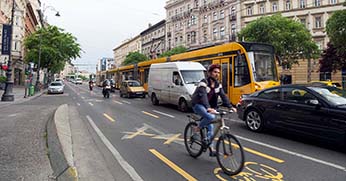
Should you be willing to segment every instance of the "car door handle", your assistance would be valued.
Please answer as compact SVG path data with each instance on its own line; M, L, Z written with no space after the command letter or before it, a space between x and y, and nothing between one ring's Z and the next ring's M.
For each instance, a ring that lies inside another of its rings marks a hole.
M279 108L282 106L279 104L277 104L276 107Z

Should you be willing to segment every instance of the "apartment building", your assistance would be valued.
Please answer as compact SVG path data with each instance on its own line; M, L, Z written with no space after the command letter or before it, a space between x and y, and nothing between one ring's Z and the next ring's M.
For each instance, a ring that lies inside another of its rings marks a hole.
M140 33L141 39L141 49L142 54L146 55L149 59L153 59L158 57L161 54L166 51L166 40L165 42L166 34L166 22L167 21L163 20L153 25L149 24L149 28Z
M116 68L117 67L119 67L124 61L129 52L140 52L141 54L141 37L142 36L138 35L135 37L125 41L120 45L113 49L114 59Z

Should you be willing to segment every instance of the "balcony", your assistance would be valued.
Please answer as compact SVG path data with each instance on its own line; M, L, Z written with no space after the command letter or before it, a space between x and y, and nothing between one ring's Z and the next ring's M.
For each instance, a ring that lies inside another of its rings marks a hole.
M229 15L230 22L231 21L236 21L237 17L236 19L236 15Z

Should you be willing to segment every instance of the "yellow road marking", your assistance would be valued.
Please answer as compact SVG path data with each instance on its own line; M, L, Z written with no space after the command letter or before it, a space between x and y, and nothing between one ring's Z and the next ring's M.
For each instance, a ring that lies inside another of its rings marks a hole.
M112 122L115 122L115 120L111 117L105 113L103 115Z
M171 137L165 142L163 143L165 144L169 144L174 141L179 139L177 138L182 134L177 134Z
M164 156L158 152L154 149L149 149L149 151L157 157L166 164L181 175L186 179L189 181L197 181L197 179L196 179L189 174L183 170L178 166L169 160Z
M143 132L140 132L139 134L136 132L122 132L124 133L133 136L131 135L137 134L138 135L152 137L156 135L154 134L147 133ZM128 139L128 137L125 138Z
M126 139L131 139L139 135L142 135L147 128L144 127L139 129L138 128L137 132L136 132L131 135L126 137Z
M258 151L245 147L243 147L244 151L246 151L250 153L254 154L267 159L274 161L278 163L282 163L285 162L285 161L278 158L276 158L272 156L268 155L264 153L262 153ZM239 148L239 145L232 143L232 147L233 146L237 148ZM224 142L227 144L229 144L229 142L227 141ZM217 140L218 140L218 138L214 139Z
M151 116L158 119L160 117L155 115L154 115L150 113L143 111L141 112L147 115Z

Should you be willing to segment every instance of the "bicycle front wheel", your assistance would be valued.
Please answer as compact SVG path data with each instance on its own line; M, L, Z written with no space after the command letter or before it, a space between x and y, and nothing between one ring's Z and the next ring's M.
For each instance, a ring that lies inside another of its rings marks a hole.
M220 136L216 144L217 160L222 170L228 175L232 176L237 174L241 172L244 166L244 161L245 161L243 148L237 138L231 134L225 134Z
M200 132L196 133L195 133L193 129L198 126L196 122L191 122L186 125L184 133L184 140L185 146L188 152L192 157L196 158L202 154L203 149Z

